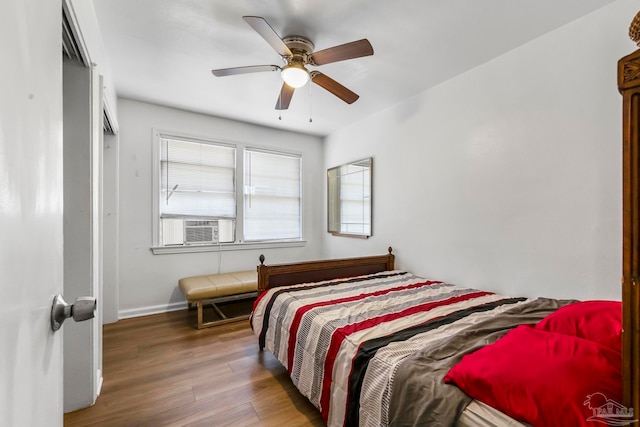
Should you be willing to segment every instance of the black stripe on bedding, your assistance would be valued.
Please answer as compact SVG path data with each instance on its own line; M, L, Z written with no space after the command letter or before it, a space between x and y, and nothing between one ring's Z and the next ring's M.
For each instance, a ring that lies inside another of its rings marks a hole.
M365 342L361 345L352 361L352 367L349 381L348 400L348 404L346 413L345 426L355 426L359 425L359 417L360 397L362 384L369 362L375 355L377 350L393 342L405 341L418 334L430 331L462 319L474 313L489 311L506 304L514 304L526 300L526 298L508 298L453 312L443 317L431 320L419 325L413 326L390 335L369 340Z
M386 274L382 274L361 276L341 280L326 282L293 288L287 287L281 290L274 292L266 306L263 318L263 323L260 335L259 336L259 344L260 348L264 348L265 346L266 333L269 326L270 313L273 305L278 296L285 292L289 292L294 293L298 291L308 290L322 287L330 285L336 285L350 283L355 283L372 279L373 278L386 278L396 276L405 275L409 273L402 271L397 271L395 272Z

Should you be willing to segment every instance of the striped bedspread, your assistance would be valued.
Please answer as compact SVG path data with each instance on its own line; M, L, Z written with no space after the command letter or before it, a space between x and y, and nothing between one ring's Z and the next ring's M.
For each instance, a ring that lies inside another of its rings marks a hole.
M386 425L388 421L388 407L393 376L398 363L406 357L443 337L523 302L523 298L507 298L491 293L424 279L404 271L388 271L365 276L269 289L257 299L251 321L252 327L259 339L260 345L272 352L288 371L294 384L319 410L329 426L356 425Z

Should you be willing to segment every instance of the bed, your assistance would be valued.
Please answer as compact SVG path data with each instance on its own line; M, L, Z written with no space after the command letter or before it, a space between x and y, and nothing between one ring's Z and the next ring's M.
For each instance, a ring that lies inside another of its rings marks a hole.
M488 292L425 279L408 272L394 269L394 257L390 247L387 255L293 264L265 265L263 256L258 269L260 295L255 305L251 321L261 349L266 348L286 367L294 384L318 409L329 426L441 425L446 426L523 426L509 414L535 425L552 425L555 418L565 425L568 419L579 419L586 425L590 408L583 403L596 391L613 401L620 401L620 303L603 301L581 303L543 298L531 299L507 297ZM549 409L540 414L538 400L532 400L529 391L538 386ZM479 351L501 342L500 337L510 342L509 348L488 353ZM491 369L505 354L522 362L500 362L501 370ZM544 378L545 370L555 369L553 378ZM503 384L487 394L487 384Z
M535 354L527 343L536 341L534 336L549 332L572 337L569 343L587 343L587 351L604 357L606 362L584 377L606 379L586 395L581 405L591 411L591 416L578 419L578 424L629 425L638 419L640 404L640 49L618 61L618 86L623 100L623 226L622 295L621 310L617 309L614 302L591 302L545 301L538 313L539 321L531 318L504 328L473 351L467 351L464 357L454 356L454 360L439 370L443 383L473 391L474 387L486 395L498 394L509 399L514 389L491 390L481 372L493 372L493 367L505 364L501 357L506 353L502 347L519 338L521 345L516 345L525 367L519 367L533 378L547 378L546 390L562 384L557 378L529 368ZM393 347L379 347L368 361L360 380L352 381L351 375L355 365L349 359L338 361L336 380L336 396L329 395L329 405L318 405L329 425L351 425L353 411L358 410L357 423L386 421L393 425L417 425L413 413L417 408L398 406L398 399L405 404L423 396L426 391L415 384L423 383L408 364L401 366L393 364ZM303 395L313 389L314 368L308 365L315 357L295 361L297 343L304 349L306 340L293 339L294 349L275 346L276 341L289 342L289 336L276 337L276 332L268 330L278 323L278 316L265 328L263 320L271 317L275 300L267 315L266 307L280 287L307 286L311 283L353 280L366 283L370 276L406 273L394 271L394 257L389 248L388 255L294 264L265 265L263 256L258 268L260 299L252 316L252 326L259 338L260 347L277 353L280 360L288 369L291 355L291 372L297 372L292 380L303 388ZM458 404L456 426L518 426L522 425L496 406L469 398ZM547 396L546 401L534 401L529 410L547 414L551 418L545 425L568 425L563 420L565 409L562 400L555 401ZM470 377L467 371L456 368L464 365L464 360L471 360L471 365L479 370L482 382ZM640 42L640 14L634 19L630 33L634 42ZM522 307L538 300L519 300L501 304L506 313L512 307ZM419 351L414 354L418 365L431 356ZM430 347L446 352L435 334ZM322 401L322 387L316 387L312 400ZM387 337L389 331L375 331L371 340ZM398 371L410 382L400 386L396 383ZM606 304L608 319L602 322L600 303ZM352 345L358 352L366 340L353 340ZM390 353L389 361L375 356L380 352ZM580 327L584 318L593 320L586 329ZM503 297L482 295L496 303ZM392 374L381 374L386 363ZM287 305L301 304L294 296ZM422 319L426 323L436 320L438 316ZM424 281L414 276L409 284ZM393 390L389 390L389 377L393 379ZM431 425L452 425L435 421ZM604 324L605 333L597 329ZM611 334L606 332L616 331L622 335ZM369 386L377 381L378 388ZM567 367L555 367L561 372ZM355 382L359 383L359 391L355 389ZM399 412L402 418L392 418ZM369 419L369 412L377 413ZM281 314L281 323L287 315ZM523 393L532 393L526 387ZM311 380L305 377L310 372ZM542 315L546 309L550 314ZM578 357L568 360L582 360Z

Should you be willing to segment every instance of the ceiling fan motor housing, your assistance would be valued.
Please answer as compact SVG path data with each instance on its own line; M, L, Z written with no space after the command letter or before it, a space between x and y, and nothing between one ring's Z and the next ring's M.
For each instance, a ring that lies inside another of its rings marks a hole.
M298 36L291 36L283 38L283 41L285 44L293 54L293 58L291 59L301 58L304 64L310 63L310 56L313 52L314 47L313 43L309 40L305 38Z

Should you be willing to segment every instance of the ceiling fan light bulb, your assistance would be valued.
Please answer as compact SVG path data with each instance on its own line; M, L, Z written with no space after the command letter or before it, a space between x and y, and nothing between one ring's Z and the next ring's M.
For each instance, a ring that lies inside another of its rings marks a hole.
M283 68L281 72L281 76L285 83L290 86L294 88L298 88L304 86L309 80L309 75L307 71L304 67L300 67L289 65Z

